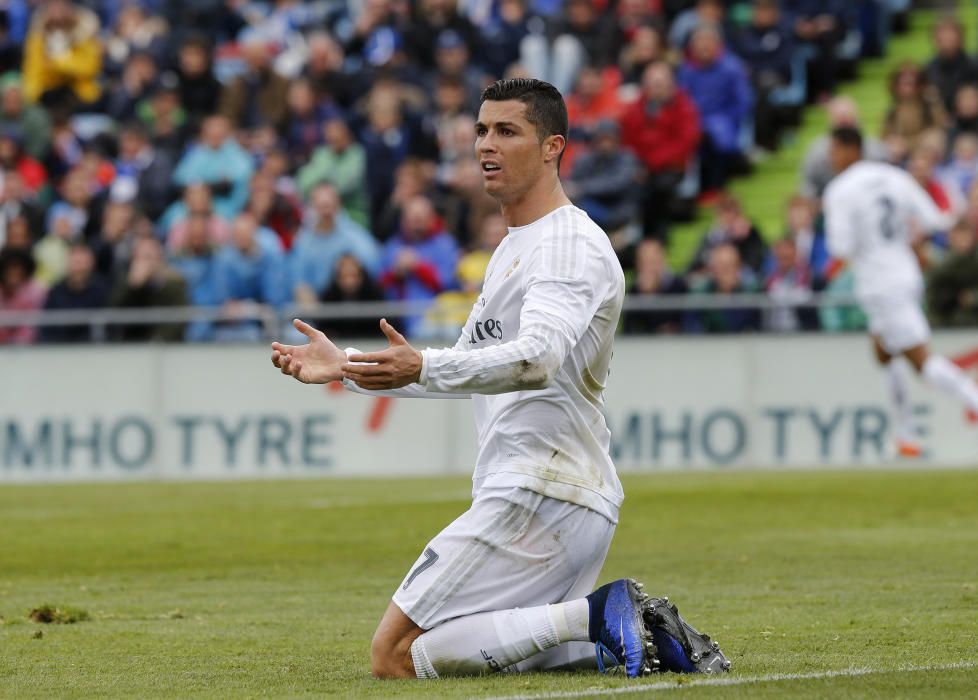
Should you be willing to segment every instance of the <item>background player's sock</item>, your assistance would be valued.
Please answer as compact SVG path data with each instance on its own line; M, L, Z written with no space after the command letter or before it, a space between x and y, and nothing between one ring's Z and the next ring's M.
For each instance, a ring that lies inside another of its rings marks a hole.
M448 621L419 636L413 643L411 649L416 675L420 678L433 678L443 676L476 675L501 670L564 642L588 640L588 607L586 599L567 603L476 614Z
M912 409L910 403L908 388L908 376L904 362L894 359L885 365L886 384L894 419L895 437L899 442L915 442L912 419Z
M930 355L923 365L923 376L931 384L954 396L972 410L978 412L978 386L956 365L941 355Z

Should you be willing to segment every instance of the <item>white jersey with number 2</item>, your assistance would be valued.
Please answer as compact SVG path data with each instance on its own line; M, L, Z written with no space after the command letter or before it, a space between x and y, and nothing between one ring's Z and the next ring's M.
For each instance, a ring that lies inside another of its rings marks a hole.
M862 300L919 293L923 285L919 264L911 246L914 222L925 233L951 225L949 217L941 212L927 193L907 172L886 163L861 161L852 165L832 180L826 189L823 201L826 218L827 245L831 256L849 261L855 277L855 293Z

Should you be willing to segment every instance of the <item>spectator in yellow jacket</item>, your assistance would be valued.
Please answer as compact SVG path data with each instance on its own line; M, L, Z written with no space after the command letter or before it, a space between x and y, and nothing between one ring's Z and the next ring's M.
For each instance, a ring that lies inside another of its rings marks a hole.
M99 39L99 21L94 12L65 0L51 0L36 10L26 39L23 66L23 88L26 99L31 102L41 101L50 106L70 104L74 100L89 104L98 99L102 90L97 80L102 67L102 46Z

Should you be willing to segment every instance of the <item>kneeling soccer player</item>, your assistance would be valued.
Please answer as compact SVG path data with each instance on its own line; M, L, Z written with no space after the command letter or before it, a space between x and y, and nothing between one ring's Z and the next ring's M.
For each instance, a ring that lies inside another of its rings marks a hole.
M717 646L685 624L668 601L647 597L636 582L623 578L593 590L612 540L623 495L609 452L610 437L601 408L625 286L622 270L606 234L565 196L557 174L567 135L567 110L558 90L540 80L516 79L495 82L484 91L474 141L487 192L499 201L510 231L489 261L484 286L454 348L417 351L384 319L379 325L391 345L376 354L341 350L322 333L296 319L295 326L310 339L305 346L273 345L272 362L282 372L308 384L342 380L349 389L365 393L433 398L473 398L479 442L471 508L431 540L398 588L373 638L371 664L375 676L427 678L573 666L620 666L633 678L656 670L721 671L730 667Z

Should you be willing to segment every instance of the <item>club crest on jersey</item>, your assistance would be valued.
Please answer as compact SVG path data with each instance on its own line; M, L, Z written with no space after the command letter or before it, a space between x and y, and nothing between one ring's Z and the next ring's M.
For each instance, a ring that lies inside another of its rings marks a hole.
M520 263L520 258L518 257L513 260L511 265L504 276L504 279L508 278L516 270Z

